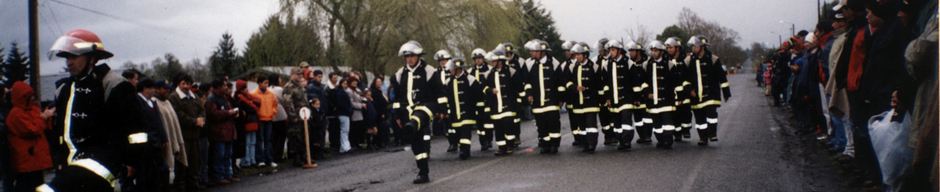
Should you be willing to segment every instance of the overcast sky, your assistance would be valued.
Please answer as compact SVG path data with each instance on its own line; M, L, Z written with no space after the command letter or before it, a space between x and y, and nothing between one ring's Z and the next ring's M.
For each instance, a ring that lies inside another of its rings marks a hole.
M194 1L172 0L150 1L82 0L39 0L40 23L40 50L42 54L42 74L61 73L64 66L64 60L49 61L46 53L56 38L73 29L86 29L98 34L104 43L106 49L114 53L115 57L105 61L116 68L127 61L138 63L151 61L168 53L173 53L184 63L197 58L205 62L217 45L222 33L229 32L233 35L237 48L242 51L249 36L259 29L268 16L279 11L278 0L206 0ZM778 33L787 38L790 34L790 23L796 24L796 31L814 28L816 18L816 0L784 0L762 1L728 0L603 0L580 1L559 0L542 0L540 4L551 11L562 39L591 42L604 37L613 39L626 38L628 29L635 29L639 23L655 34L660 34L665 27L677 23L677 17L683 7L689 7L701 17L738 31L741 37L739 44L747 49L752 42L778 44ZM0 25L5 29L0 35L0 46L8 49L14 40L24 52L28 51L28 27L27 0L0 0ZM69 5L90 9L83 10Z

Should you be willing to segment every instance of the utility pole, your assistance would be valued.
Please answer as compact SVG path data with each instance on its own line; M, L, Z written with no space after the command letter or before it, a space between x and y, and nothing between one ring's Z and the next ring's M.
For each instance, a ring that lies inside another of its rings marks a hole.
M41 99L40 72L40 56L39 48L38 13L38 0L29 0L28 6L29 6L28 13L29 11L29 47L30 73L30 86L34 89L36 98Z
M795 36L795 24L791 23L791 36Z

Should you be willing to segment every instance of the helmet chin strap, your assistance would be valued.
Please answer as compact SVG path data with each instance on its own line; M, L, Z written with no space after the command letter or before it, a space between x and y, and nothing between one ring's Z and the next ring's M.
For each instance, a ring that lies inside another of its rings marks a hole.
M88 75L88 74L93 66L96 64L91 62L95 59L94 58L89 56L88 58L87 56L86 64L80 72L80 73L76 75L76 79L81 79Z

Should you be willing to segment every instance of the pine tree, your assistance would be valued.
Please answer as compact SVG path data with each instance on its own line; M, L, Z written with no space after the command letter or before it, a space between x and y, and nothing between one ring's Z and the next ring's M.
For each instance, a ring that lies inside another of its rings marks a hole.
M15 43L11 43L11 50L7 53L5 61L6 62L2 62L2 76L1 80L3 85L12 85L16 81L26 81L29 77L30 66L31 61L26 53L19 51L18 44L14 42Z
M212 72L219 73L225 73L231 77L236 76L242 73L247 70L244 66L240 65L240 57L235 47L230 33L227 32L222 35L222 38L219 43L216 51L214 51L209 61L210 68Z
M536 3L531 0L524 2L521 0L515 0L514 3L519 6L523 14L523 21L521 41L523 43L533 39L538 39L543 40L549 43L550 47L553 51L549 53L551 57L558 58L565 58L564 51L560 51L563 43L560 39L560 35L557 31L551 13L539 4ZM528 57L528 52L524 51L519 52L520 56ZM523 50L521 44L516 45L519 50Z

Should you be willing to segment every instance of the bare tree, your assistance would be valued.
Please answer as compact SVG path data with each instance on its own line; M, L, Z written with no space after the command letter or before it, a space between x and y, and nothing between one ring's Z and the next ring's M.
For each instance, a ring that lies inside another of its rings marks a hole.
M633 38L631 39L625 39L625 43L629 42L631 40L644 47L650 42L656 39L654 39L656 34L651 31L644 25L638 25L636 29L624 29L628 36Z
M736 41L740 39L738 32L726 27L721 26L716 22L710 21L706 21L700 17L690 9L685 6L678 16L679 21L678 26L690 35L704 35L709 41L709 50L714 54L719 56L722 61L722 63L730 67L742 62L748 58L742 48L736 45Z

